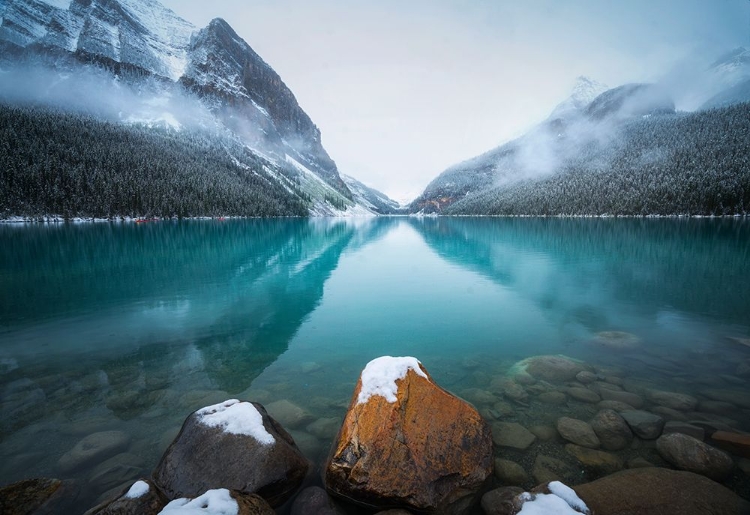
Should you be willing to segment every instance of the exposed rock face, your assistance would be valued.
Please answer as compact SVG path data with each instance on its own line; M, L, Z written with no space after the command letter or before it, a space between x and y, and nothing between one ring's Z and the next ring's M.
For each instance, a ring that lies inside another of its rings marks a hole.
M620 412L620 416L625 419L632 431L641 438L649 440L658 438L661 434L665 423L661 417L645 411L636 410L634 411L624 411Z
M157 515L164 507L167 503L167 499L163 496L150 480L138 480L120 495L113 500L104 502L103 504L89 510L85 515Z
M256 493L265 499L273 506L280 505L290 497L300 484L307 473L308 463L288 433L272 418L260 404L232 400L196 411L187 418L178 436L164 454L153 475L154 481L170 499L183 498L194 498L211 489L226 488L249 494Z
M0 62L6 58L20 61L43 62L51 66L64 68L92 64L108 70L123 80L136 82L149 77L166 87L179 85L193 91L224 124L253 146L262 147L283 162L287 154L305 166L344 196L351 199L352 194L340 176L336 166L323 147L319 130L300 106L292 92L273 69L222 19L215 19L201 30L153 0L72 0L68 8L61 6L67 2L47 2L36 0L8 0L0 4Z
M586 503L593 513L605 515L609 514L628 515L723 515L748 513L750 504L725 487L702 476L693 473L652 467L622 471L586 484L572 487Z
M556 427L561 436L566 440L581 446L591 448L596 448L600 447L600 441L591 426L586 422L568 417L562 417L557 420Z
M25 480L0 488L0 513L10 515L25 515L29 514L50 515L57 513L64 513L68 510L73 508L78 494L78 489L72 482L53 479L42 478Z
M619 450L628 446L633 438L633 434L625 420L615 411L610 409L606 409L599 411L591 421L590 425L599 439L603 448L607 450Z
M680 433L671 433L660 437L656 443L657 450L664 459L678 468L703 475L715 480L721 481L727 478L731 472L734 464L730 456L724 452L714 448L690 436Z
M420 512L446 514L465 513L492 472L493 449L490 429L476 410L467 403L437 386L416 359L382 357L369 363L358 381L350 406L327 463L324 475L326 488L332 493L363 505L380 509L400 507Z

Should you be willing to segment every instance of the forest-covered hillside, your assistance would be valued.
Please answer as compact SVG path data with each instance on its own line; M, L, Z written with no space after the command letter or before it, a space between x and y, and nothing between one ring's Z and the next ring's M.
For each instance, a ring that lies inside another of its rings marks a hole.
M750 210L750 104L747 103L689 114L652 115L627 122L619 128L619 135L605 144L593 140L573 155L564 157L555 173L535 178L520 179L473 191L443 210L443 214L464 215L721 215L749 214Z
M294 185L300 180L295 173L262 160L233 139L201 130L179 130L113 123L53 110L0 105L0 219L14 216L35 217L57 215L65 217L168 216L186 217L203 216L307 216L310 197Z

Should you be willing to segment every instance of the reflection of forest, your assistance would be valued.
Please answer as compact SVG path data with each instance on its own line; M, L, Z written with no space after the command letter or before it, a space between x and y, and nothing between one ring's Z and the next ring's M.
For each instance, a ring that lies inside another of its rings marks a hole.
M472 219L440 218L436 219L410 219L410 223L439 255L450 261L475 271L506 287L515 287L519 294L530 296L544 308L563 311L591 330L607 330L608 311L620 300L649 312L663 306L698 315L718 316L723 320L745 324L750 307L750 278L745 270L750 257L750 223L735 219L702 220L507 218L490 218ZM596 298L591 292L605 292L613 298ZM721 288L721 301L717 303L716 288Z
M305 318L319 304L326 283L344 250L360 247L382 236L394 226L392 219L376 219L355 223L345 220L255 220L221 223L207 222L160 224L142 228L130 225L45 228L37 227L11 234L16 252L0 251L0 268L10 284L28 280L29 291L21 292L21 302L10 310L4 323L28 317L35 297L44 296L39 274L40 269L62 301L55 307L44 307L35 316L43 319L79 301L72 313L93 311L99 300L108 303L178 306L184 324L177 323L168 341L150 339L148 331L133 330L136 340L125 348L68 356L60 347L53 351L57 358L20 359L18 368L0 376L0 387L4 392L18 384L43 401L58 393L56 409L86 410L102 403L122 421L137 417L163 400L168 389L186 381L191 387L238 393L281 355ZM38 418L29 414L0 429L15 430ZM48 390L37 378L58 376ZM8 307L14 302L6 289L0 296ZM14 406L2 404L4 414ZM28 397L22 390L19 399Z

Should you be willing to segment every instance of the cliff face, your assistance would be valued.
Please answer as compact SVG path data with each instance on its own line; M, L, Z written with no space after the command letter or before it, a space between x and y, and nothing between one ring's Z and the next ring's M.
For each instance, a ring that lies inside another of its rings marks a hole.
M216 19L200 30L154 0L0 0L0 61L40 61L60 68L93 63L108 69L123 80L136 81L145 76L190 89L213 111L221 122L278 162L285 162L288 156L299 162L345 197L351 199L351 193L340 177L336 166L322 146L320 132L279 76L224 20Z

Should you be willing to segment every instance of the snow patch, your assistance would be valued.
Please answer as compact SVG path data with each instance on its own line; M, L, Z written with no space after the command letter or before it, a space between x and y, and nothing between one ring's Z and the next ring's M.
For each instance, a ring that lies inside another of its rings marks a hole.
M72 0L41 0L42 2L50 5L57 8L66 10L69 9Z
M524 501L522 508L518 515L589 515L590 511L584 501L580 499L572 489L558 481L553 481L548 484L549 494L533 494L525 492L519 496L520 500Z
M199 422L210 427L221 427L226 433L251 436L264 445L272 445L275 441L274 437L266 431L261 415L251 402L241 402L236 399L231 399L218 404L202 408L196 412Z
M396 395L398 388L396 381L405 378L410 368L418 375L427 379L427 375L421 370L420 363L415 357L398 357L384 356L370 361L366 366L361 375L361 387L357 404L366 403L371 397L376 395L384 397L390 404L397 401Z
M558 481L553 481L548 484L548 488L551 493L563 499L572 507L585 513L589 511L588 507L582 499L580 499L574 490L566 485Z
M192 500L184 498L174 500L165 506L159 515L169 515L173 514L182 515L238 515L239 511L238 503L231 497L229 489L221 489L209 490L202 495Z
M130 499L134 499L139 498L143 496L148 493L150 488L148 484L144 480L139 480L133 484L124 497Z

